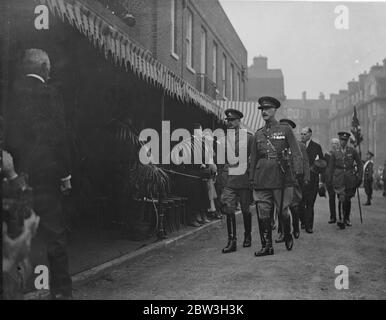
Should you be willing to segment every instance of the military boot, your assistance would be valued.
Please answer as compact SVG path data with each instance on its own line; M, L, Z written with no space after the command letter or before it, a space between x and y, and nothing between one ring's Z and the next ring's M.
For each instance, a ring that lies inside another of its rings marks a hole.
M291 206L292 221L293 231L293 235L295 239L298 239L300 234L299 221L299 210L298 206L293 206L292 208Z
M350 221L351 205L351 200L346 200L345 203L344 218L344 222L346 226L352 226L351 222Z
M277 239L276 238L275 243L280 243L284 242L283 228L282 225L281 219L282 218L278 217L278 235L279 235Z
M339 201L338 206L339 219L337 223L338 227L341 229L345 229L345 224L342 218L342 203L343 202Z
M251 222L252 224L251 217L251 213L249 212L245 212L247 213L243 213L244 229L245 230L244 235L243 247L250 247L251 245Z
M227 245L223 250L222 248L222 253L229 253L233 252L237 250L237 241L236 234L235 215L233 214L227 214L227 223L228 237L228 241Z
M293 244L293 238L291 234L291 219L289 213L287 216L282 218L283 229L284 239L285 245L287 250L292 250Z
M263 240L262 241L262 248L257 252L255 252L255 256L258 257L262 256L273 255L274 254L274 250L272 244L272 233L271 222L270 218L266 219L261 219L259 222L259 226L261 221L262 228L261 232Z

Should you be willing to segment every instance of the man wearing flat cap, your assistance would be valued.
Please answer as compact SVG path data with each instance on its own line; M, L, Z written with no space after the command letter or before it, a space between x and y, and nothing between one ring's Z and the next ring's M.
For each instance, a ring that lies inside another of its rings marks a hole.
M372 152L368 151L366 156L367 158L363 168L364 174L364 186L365 192L367 196L367 201L364 205L369 206L367 205L372 205L371 204L373 189L373 165L374 167L373 160L374 155Z
M227 246L221 251L224 253L228 253L236 251L236 219L235 214L238 199L239 199L244 223L244 236L243 247L251 247L251 214L249 208L251 195L250 192L248 176L248 171L240 175L231 175L229 172L229 167L241 165L239 164L234 165L226 163L224 167L224 173L226 177L223 191L221 196L222 210L226 215L227 222L228 240ZM243 113L235 109L227 109L225 112L228 129L235 129L235 144L226 143L226 147L236 146L235 155L238 157L242 147L247 147L247 158L244 160L248 161L250 153L252 139L252 135L247 135L247 139L246 144L240 141L240 130L241 118L243 118Z
M362 181L363 165L358 153L355 149L347 145L348 141L350 137L350 133L346 132L339 132L338 134L340 142L340 149L332 152L327 171L329 175L328 180L333 182L332 183L339 200L338 206L339 220L337 223L340 228L343 229L347 226L351 226L350 218L351 204L351 199L355 194L356 190L360 185Z
M295 184L295 177L302 175L302 157L300 149L292 130L289 126L280 124L275 117L276 111L280 106L280 102L276 99L272 97L261 97L258 101L260 105L258 108L262 111L262 116L265 121L265 126L257 130L253 138L251 152L250 170L249 175L250 183L253 189L253 197L256 204L260 236L262 247L254 256L261 256L272 255L274 252L272 244L272 239L271 216L274 206L279 209L279 218L283 226L284 240L287 250L291 250L293 245L293 238L291 234L291 225L289 209L293 196L293 187ZM294 164L293 173L289 167L289 154L291 155Z
M303 174L296 179L294 187L294 191L293 198L292 202L290 206L290 210L292 217L292 221L293 235L295 239L298 239L300 234L299 217L299 206L302 199L302 191L303 185L307 185L310 180L310 169L307 151L305 145L298 141L298 144L301 151L303 160L302 164ZM281 119L279 124L287 125L294 129L296 128L296 124L292 120L288 119ZM284 237L282 231L282 227L279 223L279 238L275 242L277 243L284 242ZM292 157L291 166L293 172L295 165Z

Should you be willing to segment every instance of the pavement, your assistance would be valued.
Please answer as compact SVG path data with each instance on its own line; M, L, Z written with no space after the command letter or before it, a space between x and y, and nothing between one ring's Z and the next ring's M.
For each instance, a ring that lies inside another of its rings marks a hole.
M222 254L221 250L226 244L226 227L224 219L196 230L186 236L182 234L174 240L151 245L139 254L109 265L74 283L74 299L224 299L386 299L386 209L386 199L376 190L372 207L363 207L363 224L360 223L357 199L352 199L352 227L341 230L335 225L329 225L328 198L318 198L315 207L315 222L313 234L301 233L300 239L296 240L292 251L287 251L283 244L274 244L275 252L273 256L255 258L254 253L259 247L256 213L253 208L253 244L251 248L242 248L243 228L241 215L237 215L238 241L238 250L230 254ZM335 285L338 275L334 269L340 265L346 266L348 271L348 289L337 289ZM363 203L365 198L362 193L361 198Z

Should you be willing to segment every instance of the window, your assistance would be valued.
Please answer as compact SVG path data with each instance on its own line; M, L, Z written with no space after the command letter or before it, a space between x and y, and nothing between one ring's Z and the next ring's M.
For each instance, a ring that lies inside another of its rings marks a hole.
M234 94L234 66L235 65L231 64L230 77L230 100L233 100Z
M177 54L177 0L171 0L171 51L174 56L178 57Z
M243 77L242 82L241 88L240 91L241 95L241 99L239 100L244 100L245 98L245 81Z
M223 55L222 60L222 91L223 97L226 97L226 57L227 56Z
M240 87L241 83L240 78L241 80L240 75L240 74L238 71L236 81L236 101L240 101L241 100L240 97Z
M213 61L212 69L213 75L212 73L212 78L214 83L217 84L217 45L214 41L213 46L213 57L212 61Z
M193 15L191 11L187 9L187 21L186 40L186 63L189 68L193 68L193 43L192 45L193 37Z
M203 27L201 30L201 69L200 71L202 74L206 74L206 46L207 34L205 29Z
M319 117L319 111L317 110L312 110L311 113L311 118L314 119L318 119Z

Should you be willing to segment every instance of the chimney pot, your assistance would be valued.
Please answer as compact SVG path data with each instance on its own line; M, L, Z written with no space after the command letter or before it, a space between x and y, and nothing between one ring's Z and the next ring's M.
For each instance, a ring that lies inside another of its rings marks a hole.
M303 91L302 94L302 99L305 100L307 99L306 92L307 91Z

